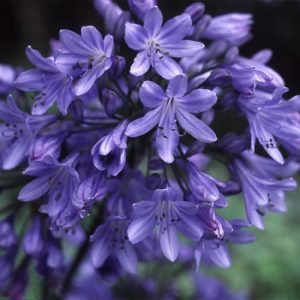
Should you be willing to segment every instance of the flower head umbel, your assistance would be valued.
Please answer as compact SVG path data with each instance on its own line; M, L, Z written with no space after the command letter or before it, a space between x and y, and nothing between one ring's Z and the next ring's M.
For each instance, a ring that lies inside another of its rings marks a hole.
M28 46L25 53L36 69L24 70L0 64L0 95L8 99L0 99L0 293L12 300L28 298L32 293L27 287L35 271L43 285L41 298L74 300L125 299L178 299L183 274L204 264L227 268L236 260L230 257L231 243L242 244L254 241L253 227L263 229L266 212L286 212L286 194L298 185L292 177L300 170L300 98L282 99L286 91L284 79L267 65L273 52L265 49L248 58L243 56L241 47L251 36L252 15L231 13L215 17L208 14L203 3L193 1L178 15L165 22L156 0L93 0L100 17L101 33L95 26L82 26L79 34L66 29L60 31L59 40L51 41L50 57ZM195 277L195 286L189 289L189 299L240 299L217 282L200 275ZM244 212L232 196L245 201L245 220L236 217ZM142 276L136 276L140 263L143 270ZM177 261L174 269L164 265ZM175 271L173 278L168 277L171 269Z
M147 11L144 20L144 26L127 22L125 32L125 39L128 46L134 50L139 51L130 70L130 73L136 76L144 75L149 69L151 65L159 75L168 80L178 75L184 73L177 62L170 57L174 57L179 58L194 55L205 46L202 43L183 39L191 32L192 26L192 22L191 17L187 14L183 14L170 20L163 25L163 17L161 12L158 7L154 7Z
M153 82L149 81L144 82L140 90L140 97L145 107L152 109L143 117L134 121L129 124L125 133L127 136L136 137L145 134L157 125L156 144L157 151L159 155L165 162L169 163L173 162L176 149L179 139L179 135L177 123L188 133L196 139L202 142L210 143L216 141L216 135L204 122L195 117L192 113L196 113L205 112L215 104L216 100L216 96L214 92L204 89L197 89L187 94L188 82L184 76L180 75L171 80L165 92L160 86Z

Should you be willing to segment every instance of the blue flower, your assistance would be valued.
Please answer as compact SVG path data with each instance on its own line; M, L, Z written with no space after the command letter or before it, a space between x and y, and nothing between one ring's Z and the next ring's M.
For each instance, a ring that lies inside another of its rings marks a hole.
M285 166L281 166L277 163L269 159L264 158L254 154L249 151L245 151L239 156L241 157L235 159L232 166L232 171L240 182L242 187L247 216L250 224L260 229L264 229L263 217L268 210L280 212L286 211L286 205L284 201L285 196L283 192L294 190L297 186L296 181L291 178L281 179L276 179L280 176L289 176L299 169L292 164L286 164Z
M72 91L72 77L64 72L55 62L54 57L45 58L37 51L28 46L26 50L26 54L31 63L36 66L37 69L29 70L22 73L18 76L15 82L17 88L29 92L36 91L40 91L39 95L35 97L36 102L33 104L32 113L36 115L44 114L55 102L57 102L58 108L62 114L67 114L67 110L72 101L74 100L75 96Z
M187 80L184 76L180 75L173 78L170 82L165 93L160 86L153 82L149 81L144 82L140 90L140 98L144 106L152 109L143 117L133 121L129 124L125 133L127 136L136 137L145 134L158 124L158 128L156 138L156 147L159 155L165 162L170 163L174 161L174 153L178 143L179 135L177 125L177 121L183 129L199 141L211 143L217 140L215 133L202 121L195 117L192 113L198 113L206 111L214 105L217 99L215 93L209 90L203 89L198 89L187 94Z
M113 38L111 35L107 35L103 38L100 32L94 26L83 26L81 29L81 36L70 30L60 30L60 40L63 45L68 51L67 53L62 53L57 56L56 63L63 69L74 76L79 75L79 79L75 83L73 89L74 93L78 96L84 94L90 90L96 80L100 77L111 67L112 63L111 57L113 50Z
M168 80L178 75L183 73L181 67L170 57L182 58L180 57L193 56L205 46L202 43L188 40L182 40L191 32L192 26L192 22L191 17L187 14L183 14L172 19L167 22L162 26L163 20L162 14L158 7L154 7L148 10L144 18L144 25L143 27L139 25L127 22L125 30L125 39L128 46L134 50L139 51L130 70L130 73L136 76L140 76L146 73L149 69L151 65L159 75Z
M6 103L4 102L0 102L0 119L6 123L0 123L0 160L1 168L5 170L9 170L14 168L20 164L28 154L32 141L37 134L48 124L56 120L55 115L32 116L20 110L16 104L12 96L9 96Z
M168 186L168 188L155 191L151 201L142 201L134 204L133 206L134 218L128 229L128 236L130 241L134 244L138 243L149 237L156 226L157 230L160 247L165 257L171 261L175 261L179 252L179 243L177 235L178 230L190 238L197 241L202 237L203 231L200 222L195 215L197 211L196 205L182 200L180 196L174 188Z
M96 143L92 149L92 154L93 160L95 167L101 171L107 170L108 175L117 176L123 169L126 162L126 153L127 143L126 145L127 138L124 133L126 129L128 123L127 119L121 123L110 133L102 138Z
M254 153L256 138L270 156L279 163L285 163L282 155L278 148L277 137L284 144L286 140L289 144L291 140L295 141L300 139L300 128L298 122L290 117L291 113L296 112L300 110L300 97L296 96L287 101L282 99L282 95L288 91L286 88L282 87L276 89L272 95L262 92L257 92L254 97L254 99L250 99L240 96L237 105L245 114L249 122L251 135L251 149Z
M41 161L33 161L23 173L26 175L38 177L26 185L22 188L19 194L18 199L26 202L38 199L43 196L46 196L47 203L41 207L42 212L47 213L51 220L53 228L70 227L76 220L75 215L76 217L77 210L72 202L79 184L79 176L73 166L76 162L78 155L74 154L67 157L64 161L59 162L53 157L47 156Z
M95 267L101 267L106 259L111 255L114 254L117 258L119 262L124 270L130 273L137 273L138 263L136 253L134 247L128 239L127 233L128 221L125 217L114 216L109 218L105 224L99 226L96 231L91 237L90 239L92 243L91 254L91 259Z

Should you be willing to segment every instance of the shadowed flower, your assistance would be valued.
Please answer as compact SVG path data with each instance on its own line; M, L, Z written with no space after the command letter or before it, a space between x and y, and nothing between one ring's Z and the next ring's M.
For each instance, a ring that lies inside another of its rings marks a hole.
M187 94L187 80L184 76L180 75L174 78L170 81L166 92L156 83L149 81L145 81L140 90L140 98L144 106L152 109L143 117L133 121L129 124L125 133L127 136L136 137L145 134L157 125L158 127L156 138L156 147L159 155L165 162L170 163L174 161L174 153L178 143L179 138L179 134L177 126L177 121L183 129L199 141L210 143L216 141L216 134L203 122L191 114L198 113L206 111L214 105L217 99L215 93L209 90L203 89L198 89Z
M90 239L92 243L91 256L92 261L95 267L101 267L105 261L110 255L114 254L117 258L119 262L124 270L130 273L137 273L138 263L136 254L133 245L129 242L127 234L128 220L124 217L115 216L110 218L104 225L100 225Z
M5 170L9 170L14 168L19 165L28 153L32 142L36 134L37 134L48 124L56 119L55 115L32 116L20 110L16 104L12 96L9 96L6 103L1 101L0 104L0 119L6 123L0 123L0 160L1 168Z
M182 40L191 32L192 26L192 22L191 17L187 14L183 14L170 20L163 25L163 17L161 11L156 6L148 10L144 18L144 26L127 22L125 30L125 40L128 46L134 50L139 51L130 70L130 73L136 76L140 76L146 73L149 69L151 65L159 75L168 80L178 75L184 73L178 63L174 61L171 57L182 58L180 57L193 56L205 46L202 43L188 40Z
M197 211L195 204L183 201L175 189L169 187L165 189L156 190L151 201L142 201L133 205L134 218L128 229L128 236L130 241L134 244L142 241L150 236L155 227L157 227L157 233L161 249L166 258L167 258L171 261L175 261L179 252L179 241L177 235L178 230L188 237L196 241L200 239L203 233L200 221L196 217L195 215Z
M76 153L65 158L63 162L59 162L53 157L47 156L41 161L33 161L23 173L26 175L38 177L23 187L19 194L18 199L26 202L38 199L43 196L47 196L47 204L42 206L41 210L47 213L51 219L54 227L67 227L73 224L75 221L74 215L76 212L75 208L72 203L74 196L74 194L79 184L79 176L73 166L76 161L78 156Z
M96 143L92 149L93 162L96 168L102 171L106 170L109 175L117 176L123 169L126 162L126 153L127 143L126 145L127 138L124 133L128 123L127 119L120 124L110 133L101 139Z
M263 158L251 153L250 151L244 151L234 162L232 166L232 170L241 184L243 191L247 216L250 224L260 229L264 229L263 217L268 210L280 212L286 211L286 205L284 201L285 196L284 192L293 190L297 187L297 183L292 178L278 179L276 177L284 175L291 175L288 173L295 171L294 166L287 165L279 168L277 163L269 159Z

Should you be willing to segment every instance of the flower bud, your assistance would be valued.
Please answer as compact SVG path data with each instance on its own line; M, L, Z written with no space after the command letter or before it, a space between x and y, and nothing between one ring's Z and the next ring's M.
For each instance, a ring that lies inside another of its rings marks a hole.
M114 116L118 109L122 107L122 102L121 98L113 91L105 88L102 91L102 96L101 101L108 116L112 117L113 116Z
M126 61L124 57L118 56L113 56L112 59L112 65L108 71L108 75L111 80L112 78L112 80L116 78L121 74L125 67Z
M200 2L197 2L190 5L186 8L184 12L190 15L193 23L196 23L202 16L205 10L205 6L204 4Z
M141 20L143 20L146 13L146 12L154 6L155 6L157 1L155 0L128 0L128 4L131 11Z
M40 254L43 248L44 244L42 233L41 221L39 217L36 217L33 221L29 229L26 233L23 241L24 251L29 255L36 256Z

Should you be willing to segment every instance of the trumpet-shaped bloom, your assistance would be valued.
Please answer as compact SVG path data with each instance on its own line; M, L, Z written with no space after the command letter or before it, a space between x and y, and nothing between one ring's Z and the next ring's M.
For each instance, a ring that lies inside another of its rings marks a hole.
M137 273L138 262L135 250L132 244L128 239L127 232L128 220L123 217L112 217L104 224L99 226L96 231L91 237L91 242L93 243L91 251L91 258L93 263L95 267L101 267L105 261L110 255L114 254L117 258L123 269L130 273Z
M34 138L45 126L56 119L54 115L36 116L32 116L20 110L20 109L16 104L12 96L9 96L6 103L4 102L0 102L0 119L5 122L0 124L0 164L2 169L7 170L13 169L21 163L28 153Z
M191 17L187 14L183 14L170 20L163 25L163 17L161 12L158 7L155 6L146 12L144 19L144 26L127 22L125 30L125 40L128 46L134 50L139 51L130 70L130 73L136 76L144 75L149 69L151 65L159 75L168 80L184 72L176 61L171 58L172 57L179 58L196 55L204 46L202 43L183 39L192 31L192 22Z
M202 142L211 143L217 140L215 133L202 121L195 117L192 113L198 113L206 111L216 103L217 98L215 93L209 90L203 89L197 89L187 94L187 80L184 76L180 75L171 80L165 92L160 86L153 82L149 81L144 82L140 90L140 98L145 107L152 109L143 117L133 121L129 124L125 133L127 136L136 137L145 134L157 125L156 144L157 151L159 155L165 162L170 163L174 161L174 153L179 140L179 134L177 125L177 121L183 129L196 139Z
M81 29L81 36L74 32L69 30L60 30L60 41L67 50L69 52L60 54L56 59L56 63L67 72L74 75L79 75L79 79L75 83L73 89L74 93L78 96L84 94L90 90L96 80L100 77L111 67L112 63L111 57L113 50L113 38L111 35L107 35L103 38L100 32L93 26L83 26Z
M296 96L287 101L282 99L282 95L287 92L286 88L282 87L276 89L272 95L265 93L257 93L252 101L241 96L238 101L238 105L242 111L246 114L250 127L251 135L251 148L254 153L256 138L270 156L279 163L284 163L283 156L278 148L277 137L284 144L285 140L289 143L292 140L296 141L300 139L300 129L299 124L295 119L291 118L291 114L300 110L300 97Z
M203 233L200 221L195 217L197 210L195 204L183 201L174 188L168 188L155 191L151 201L142 201L133 205L134 217L133 222L129 225L128 232L129 240L134 244L142 241L150 235L156 226L157 230L160 247L165 257L171 261L175 261L179 252L179 241L177 235L178 230L185 234L188 237L196 241L200 239Z

